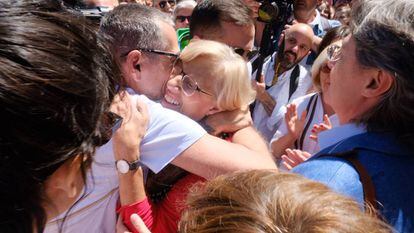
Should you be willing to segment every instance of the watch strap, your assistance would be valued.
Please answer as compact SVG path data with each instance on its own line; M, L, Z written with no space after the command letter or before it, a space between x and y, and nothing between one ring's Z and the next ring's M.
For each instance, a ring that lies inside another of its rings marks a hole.
M143 167L144 165L139 159L131 162L128 162L129 166L129 170L132 171L130 170L135 170L139 168L139 167Z

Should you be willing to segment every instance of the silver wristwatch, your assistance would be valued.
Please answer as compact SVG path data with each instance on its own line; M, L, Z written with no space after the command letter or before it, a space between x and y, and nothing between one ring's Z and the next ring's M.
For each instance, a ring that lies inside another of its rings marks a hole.
M131 162L127 162L129 161L122 159L115 161L116 168L119 173L124 174L128 173L129 171L138 169L138 168L143 166L143 165L140 160L136 160Z

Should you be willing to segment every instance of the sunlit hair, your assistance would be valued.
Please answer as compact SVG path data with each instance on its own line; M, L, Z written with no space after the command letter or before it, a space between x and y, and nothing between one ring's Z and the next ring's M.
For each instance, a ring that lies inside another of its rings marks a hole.
M256 94L251 85L249 74L246 63L242 57L234 52L229 46L218 42L206 40L193 40L183 51L180 56L180 58L184 63L188 63L194 61L202 63L205 68L206 73L209 77L214 78L212 90L217 99L218 107L222 110L235 110L248 105L254 101Z
M188 207L183 214L179 226L179 233L205 233L209 232L224 233L236 232L241 233L314 233L332 232L351 233L363 233L368 232L372 233L393 232L388 226L372 214L363 212L357 202L349 198L336 193L321 183L309 180L297 174L285 173L279 173L269 170L252 170L254 171L241 172L220 176L202 185L195 186L188 196L187 203Z
M408 146L414 147L414 136L413 132L414 124L414 83L413 79L414 65L414 1L408 0L359 0L354 3L352 7L352 19L350 24L352 31L352 39L355 40L356 49L355 51L357 62L364 67L379 69L394 76L394 81L391 87L382 97L379 103L369 110L364 113L362 117L355 120L367 126L368 131L391 131L398 135L398 140Z
M193 0L181 0L176 6L174 10L173 16L175 21L176 17L181 10L186 9L194 9L194 7L198 4Z
M322 89L321 88L320 73L323 66L327 64L328 60L327 53L327 48L323 49L325 50L322 50L314 62L311 70L313 84L317 91L321 92ZM340 46L342 46L342 41L338 41L334 43L331 44L336 44Z

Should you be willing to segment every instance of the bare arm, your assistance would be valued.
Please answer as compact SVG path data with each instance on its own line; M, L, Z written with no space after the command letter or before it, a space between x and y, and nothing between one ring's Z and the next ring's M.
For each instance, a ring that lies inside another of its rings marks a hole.
M141 102L134 103L130 98L129 94L125 92L122 97L117 96L114 101L114 103L111 107L111 111L123 117L123 121L121 127L113 134L113 145L115 160L123 159L129 162L135 161L140 158L139 147L141 140L145 134L148 122L148 113L145 104ZM134 203L144 200L146 197L143 180L143 172L141 166L138 169L124 174L119 173L119 179L120 201L122 206L128 205Z
M269 93L265 92L263 92L263 94L259 96L258 94L257 99L263 105L266 112L269 116L272 114L274 107L275 109L276 103L276 102Z
M316 53L318 52L320 43L321 43L322 40L323 39L319 37L315 35L316 36L313 36L312 46L311 50L315 52Z
M294 143L296 139L290 135L288 134L285 135L276 140L271 143L271 150L274 157L274 158L279 160L284 153L285 155L285 150L288 148L292 148Z
M269 116L271 115L276 105L276 102L270 94L266 91L266 87L264 82L264 78L263 75L261 75L260 82L255 81L257 80L252 80L252 85L255 90L256 90L257 96L256 94L256 99L263 105L266 112Z
M172 161L173 164L182 168L190 172L203 177L207 179L211 179L219 175L239 170L258 169L276 169L276 166L269 152L266 153L254 151L249 149L245 146L228 142L216 137L206 134L191 146L181 153L177 158ZM243 140L244 136L238 135L236 140ZM247 140L253 140L251 137Z

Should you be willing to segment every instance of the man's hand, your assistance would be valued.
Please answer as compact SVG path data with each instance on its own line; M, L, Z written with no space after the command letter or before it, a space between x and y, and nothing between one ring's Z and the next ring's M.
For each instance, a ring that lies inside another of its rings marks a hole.
M253 80L252 81L252 85L253 87L256 91L256 99L260 101L261 102L263 102L266 97L265 95L267 94L266 91L266 86L264 82L264 77L262 74L259 81Z
M253 87L256 91L256 100L258 100L263 106L266 112L269 116L271 115L273 110L276 105L276 102L272 97L266 90L266 86L264 81L264 77L262 74L259 81L253 80L252 81L252 85Z
M210 127L212 130L212 132L208 132L213 135L217 135L223 132L235 132L248 126L252 125L252 120L248 106L247 108L221 112L209 116L203 119L203 123Z

